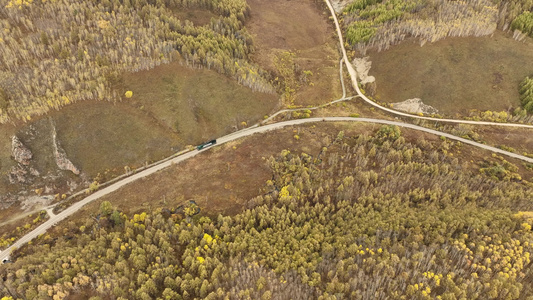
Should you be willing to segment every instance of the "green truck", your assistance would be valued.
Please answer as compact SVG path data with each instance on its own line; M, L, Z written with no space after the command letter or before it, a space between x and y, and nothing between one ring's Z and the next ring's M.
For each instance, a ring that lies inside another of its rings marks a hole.
M216 139L209 141L201 144L196 147L198 149L196 150L201 150L216 144L217 143Z

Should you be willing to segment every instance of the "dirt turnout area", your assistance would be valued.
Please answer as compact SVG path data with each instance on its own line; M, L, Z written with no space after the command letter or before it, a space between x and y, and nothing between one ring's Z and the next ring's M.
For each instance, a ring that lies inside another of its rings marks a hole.
M264 68L272 73L276 72L273 62L275 55L283 51L291 51L296 54L295 61L301 71L311 71L310 83L303 83L297 93L297 99L295 104L300 105L318 104L330 101L342 94L338 72L339 55L337 49L333 24L329 22L327 10L323 9L321 1L307 0L294 1L280 0L247 0L251 10L251 14L246 26L254 38L255 52L252 59Z
M413 98L420 98L426 104L433 106L442 113L453 116L457 113L467 114L470 109L500 111L520 106L518 85L527 76L533 74L533 50L532 52L533 40L528 38L525 42L518 42L500 31L496 31L494 35L485 37L449 38L421 47L416 40L411 39L380 53L369 53L372 64L369 74L376 77L377 91L376 98L381 101L398 102Z

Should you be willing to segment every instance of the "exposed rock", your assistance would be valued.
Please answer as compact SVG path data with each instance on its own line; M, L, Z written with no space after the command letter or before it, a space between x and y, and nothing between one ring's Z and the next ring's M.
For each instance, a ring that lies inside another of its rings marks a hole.
M32 176L39 176L40 174L37 170L31 167L30 166L29 171Z
M56 162L57 166L62 170L67 170L72 172L77 175L81 174L80 173L80 170L68 159L66 154L65 152L61 147L56 137L56 131L54 126L52 126L53 130L53 133L52 138L53 136L54 155Z
M16 196L8 195L0 195L0 209L6 209L17 202L17 198Z
M20 165L14 166L10 169L10 170L8 174L9 182L12 184L25 183L27 182L27 178L26 176L28 172L25 167L24 167L19 164Z
M29 165L31 160L33 156L31 151L24 145L22 143L18 138L17 136L13 136L12 139L12 155L15 160L19 163L23 165Z
M370 97L374 97L376 93L377 87L375 80L374 82L370 82L365 85L364 84L364 88L367 96L368 94Z
M18 162L17 166L13 166L10 170L8 174L9 183L14 184L29 183L33 177L30 176L39 176L39 172L35 169L29 166L31 162L33 155L31 151L23 144L17 136L12 136L12 156L14 160Z
M376 81L374 76L368 76L368 73L371 67L372 63L369 59L369 57L364 57L362 58L355 58L352 63L356 71L362 85Z
M73 181L68 181L67 184L68 188L69 186L69 191L72 192L76 190L78 188L79 184L77 182Z
M51 195L46 195L40 196L36 195L34 196L19 197L18 201L19 200L21 204L21 209L26 210L33 209L37 207L45 207L49 205L53 202L55 196Z
M415 113L434 114L438 113L438 110L431 106L424 104L421 99L417 98L412 98L414 99L409 99L402 102L393 103L392 106L394 109L399 110L410 113Z
M331 3L333 7L336 12L337 13L341 13L344 8L352 1L349 0L332 0Z

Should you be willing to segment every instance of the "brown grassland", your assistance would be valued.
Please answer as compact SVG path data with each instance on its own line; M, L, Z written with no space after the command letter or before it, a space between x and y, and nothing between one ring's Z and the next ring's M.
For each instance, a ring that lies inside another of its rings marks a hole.
M255 123L273 110L277 103L277 95L255 92L216 72L204 69L196 70L182 66L177 62L145 71L124 75L123 82L117 89L128 89L134 91L134 97L114 103L103 101L85 101L73 104L26 123L0 125L0 194L14 193L22 189L33 191L46 185L53 186L52 193L68 193L67 180L80 182L79 178L69 172L58 170L53 155L52 132L52 124L55 125L58 140L70 159L83 172L85 178L91 180L101 174L106 179L124 173L124 166L136 168L150 162L164 158L190 144L194 144L226 134L242 127L242 122ZM16 164L11 157L11 137L15 133L33 153L32 166L44 176L48 178L24 185L9 184L7 173Z
M514 41L510 35L497 31L492 36L455 38L451 37L420 47L416 39L409 39L384 52L369 52L372 67L369 74L376 77L377 90L376 99L380 101L398 102L413 98L420 98L427 104L436 108L442 113L453 116L457 114L468 115L468 111L472 109L498 111L506 110L511 107L515 108L520 106L518 88L519 83L527 76L532 74L533 70L528 62L533 62L532 39L528 38L523 42Z
M249 0L248 3L251 9L250 18L246 25L254 39L255 52L252 56L252 60L256 62L263 68L277 75L279 72L274 65L274 59L280 52L289 51L295 54L294 61L298 67L297 77L301 76L303 71L311 71L312 73L307 82L300 82L300 87L296 92L296 98L293 105L316 105L340 98L341 94L341 88L338 80L339 66L339 55L337 49L337 42L333 25L328 19L329 15L322 2L313 0L297 1L274 0L270 1L256 0Z

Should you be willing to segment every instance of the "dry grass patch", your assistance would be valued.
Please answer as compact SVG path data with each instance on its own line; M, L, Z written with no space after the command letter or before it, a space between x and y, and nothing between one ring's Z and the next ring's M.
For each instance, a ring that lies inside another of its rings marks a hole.
M91 101L77 104L65 108L53 117L57 128L58 138L72 162L92 178L108 169L113 170L118 174L124 173L124 166L138 167L144 163L161 159L173 153L183 145L178 136L168 130L144 112L125 103L113 103Z
M219 17L212 12L206 9L198 9L188 8L184 10L183 8L177 8L172 10L174 14L178 19L192 22L196 26L202 26L206 25L210 23L211 18Z
M533 74L533 66L527 62L533 61L532 40L528 39L524 42L518 42L497 30L493 36L471 38L449 38L420 47L416 40L409 39L386 51L369 53L372 64L369 74L376 77L377 89L376 100L396 103L411 98L421 98L423 102L436 108L441 112L451 116L457 113L466 115L470 109L501 111L520 106L518 88L519 83L528 75Z
M257 92L237 84L234 80L210 70L202 69L193 69L181 66L178 62L159 66L151 70L125 74L122 87L124 91L129 90L133 91L133 97L125 101L130 105L141 110L170 131L177 133L183 142L190 144L195 144L224 135L240 127L242 122L254 123L273 111L277 105L277 95Z
M311 71L313 75L309 77L308 82L301 82L300 88L296 94L295 105L306 105L319 104L339 98L342 94L338 72L339 68L337 42L333 25L328 20L328 15L321 2L312 0L298 1L274 0L270 1L258 0L248 0L251 9L250 18L246 25L254 38L255 52L251 58L265 69L278 76L278 72L273 63L276 55L284 51L290 51L295 53L295 62L299 67L300 73L304 71Z

